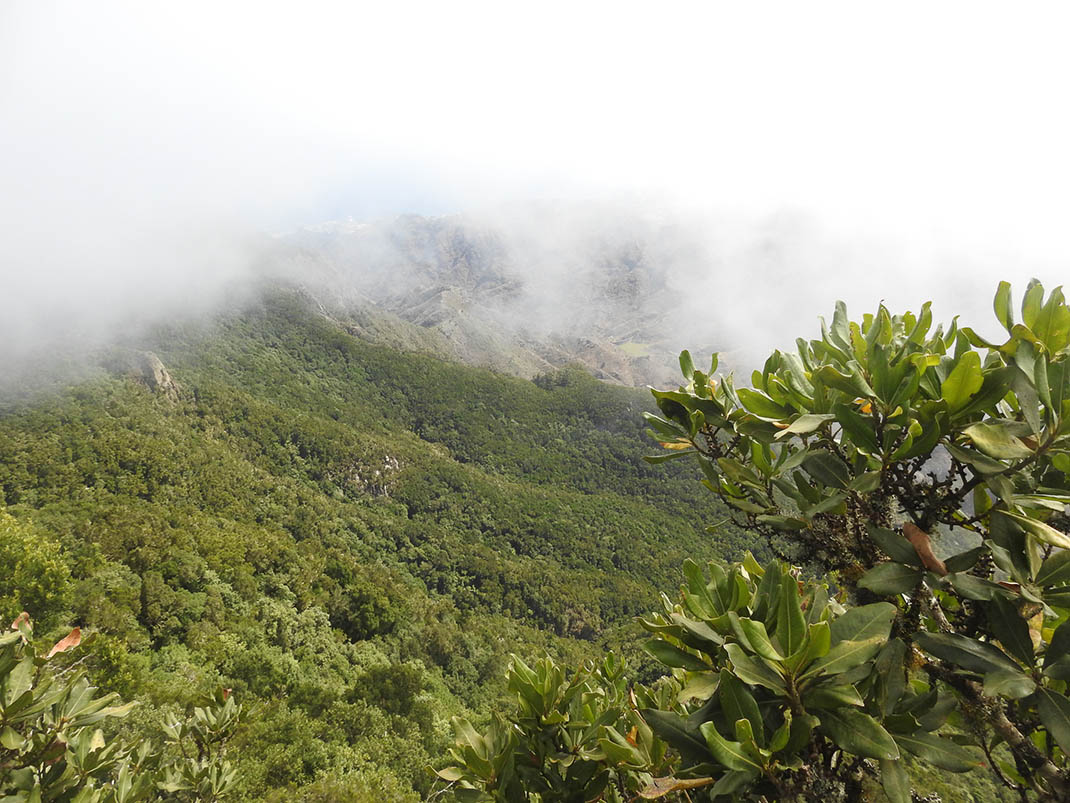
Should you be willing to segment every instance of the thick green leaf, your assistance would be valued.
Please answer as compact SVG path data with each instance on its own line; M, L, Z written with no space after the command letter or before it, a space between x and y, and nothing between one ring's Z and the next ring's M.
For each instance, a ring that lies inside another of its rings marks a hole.
M750 722L753 734L759 743L764 740L764 730L761 714L755 699L744 684L727 669L722 669L720 673L720 691L718 697L726 719L731 723L744 718Z
M781 751L787 746L790 736L793 717L789 708L783 709L783 721L779 727L775 730L769 742L768 751L775 753Z
M1008 592L1002 587L991 581L976 577L964 572L959 572L946 576L952 586L961 596L971 600L980 601L990 601L998 597L1006 596Z
M966 571L973 567L984 554L989 550L983 546L979 546L958 554L951 556L945 560L945 566L949 573L962 572Z
M762 686L780 694L785 692L784 680L777 672L759 660L754 659L748 656L738 644L725 644L725 648L736 676L748 684Z
M1057 680L1070 680L1070 656L1063 656L1062 658L1053 660L1049 662L1045 660L1045 666L1043 672L1045 676Z
M925 651L936 657L968 670L984 673L1000 670L1015 672L1021 671L1015 662L995 646L959 634L921 632L915 635L915 643Z
M821 713L819 729L827 734L839 747L851 754L868 758L890 760L898 759L900 754L894 739L877 721L868 715L852 708L845 708L837 711L826 711Z
M828 709L837 709L847 706L863 707L864 703L863 699L853 685L840 683L835 685L823 684L807 690L803 693L802 701L807 710Z
M690 382L694 376L695 372L695 367L690 352L687 350L683 350L679 356L679 362L682 375L686 380Z
M1059 625L1055 630L1045 652L1044 663L1045 667L1066 656L1070 655L1070 619Z
M844 433L856 447L868 454L874 454L879 451L879 447L874 430L874 419L869 416L863 416L850 406L842 404L838 404L833 407L836 420L841 426Z
M1011 286L1009 282L1001 281L998 286L993 304L996 316L1003 327L1010 333L1015 323L1013 314Z
M776 438L780 439L789 435L795 434L800 435L809 434L815 431L829 421L834 420L835 416L828 414L804 414L795 419L788 427L777 433Z
M828 675L840 674L867 662L878 653L886 640L886 637L876 636L860 641L842 641L833 646L826 655L813 662L807 669L804 677L812 677L823 674Z
M729 770L740 771L760 772L762 768L743 748L741 743L728 740L720 735L712 722L705 722L700 727L701 732L705 739L709 751L716 761Z
M1025 516L1003 511L1002 515L1014 521L1021 527L1033 536L1046 543L1061 549L1070 549L1070 536L1038 520Z
M980 755L947 739L942 738L932 733L919 732L911 735L895 735L895 741L906 751L941 769L957 773L969 771L983 765Z
M711 671L703 672L687 673L681 689L676 698L681 702L686 702L692 699L696 699L702 702L707 701L716 691L719 685L719 675Z
M873 398L877 395L866 381L860 372L854 371L848 374L843 374L830 365L824 365L813 372L812 377L827 387L841 391L853 399L854 397Z
M868 471L857 476L850 482L848 486L850 490L865 494L871 493L879 489L882 479L882 475L880 471Z
M799 651L787 659L786 663L792 672L796 672L807 667L814 661L827 655L830 650L831 642L830 628L828 622L820 621L809 625L808 635Z
M858 582L858 586L882 595L891 595L910 592L922 581L923 571L899 563L885 562L876 565L866 572Z
M903 765L902 760L893 760L883 759L879 762L882 788L889 799L890 803L912 803L912 791L910 779Z
M751 786L758 773L753 771L730 771L723 774L709 791L710 799L716 799L733 796Z
M807 631L805 620L801 608L801 603L797 580L790 574L786 572L781 576L780 601L775 634L782 648L789 654L794 653L802 643Z
M672 633L688 646L709 654L716 652L723 643L724 638L703 621L695 620L675 612L669 615L672 623L680 628L679 633Z
M1070 700L1065 695L1057 693L1045 688L1038 688L1036 696L1037 707L1040 718L1045 727L1064 753L1070 754Z
M948 451L956 460L969 466L982 474L999 474L1007 469L1007 465L976 451L952 444L946 446Z
M819 482L831 488L844 489L848 486L851 477L849 468L840 458L825 450L816 450L808 453L803 462L803 467L809 475Z
M1030 329L1032 329L1036 323L1042 309L1043 287L1036 279L1029 281L1022 303L1022 315L1024 325Z
M791 411L773 401L764 394L749 388L740 388L737 392L741 403L750 412L762 418L777 420L782 420L791 416Z
M887 717L897 706L906 688L906 677L905 660L907 653L907 646L901 639L895 638L886 642L874 661L873 667L877 683L877 701L880 705L880 711Z
M765 627L762 622L746 618L739 618L739 625L754 652L760 656L775 662L783 661L784 657L775 649L770 640Z
M948 404L948 409L953 412L965 406L973 395L981 389L984 379L981 366L980 355L974 351L969 351L964 354L941 385L941 398Z
M843 641L862 641L876 637L887 639L897 611L895 606L887 602L878 602L857 607L849 608L846 613L832 620L830 627L833 644Z
M1040 560L1033 561L1026 532L1020 524L1001 510L997 509L990 514L990 540L984 543L989 546L996 564L1019 582L1029 582L1040 568Z
M984 678L984 693L992 697L1003 696L1012 699L1021 699L1030 695L1036 689L1036 685L1032 678L1018 670L1013 671L1003 669L985 673Z
M1022 661L1028 666L1032 666L1034 659L1034 649L1028 625L1019 613L1015 605L1003 597L995 597L986 608L991 631L1005 650Z
M1019 437L1022 433L1016 422L980 422L966 428L963 433L980 451L991 457L999 459L1019 459L1031 457L1034 453Z
M643 645L644 650L661 663L670 667L681 668L691 671L704 671L712 668L705 661L661 639L652 639Z
M674 713L657 709L642 709L639 713L657 736L681 753L685 760L695 763L702 760L708 753L706 742L697 725Z
M919 568L923 567L922 561L914 548L906 538L898 533L875 525L871 522L867 522L867 529L871 538L893 561Z
M605 731L612 738L602 738L598 740L598 746L605 753L608 760L613 764L621 765L642 766L644 762L643 754L636 747L632 745L611 726L607 726Z

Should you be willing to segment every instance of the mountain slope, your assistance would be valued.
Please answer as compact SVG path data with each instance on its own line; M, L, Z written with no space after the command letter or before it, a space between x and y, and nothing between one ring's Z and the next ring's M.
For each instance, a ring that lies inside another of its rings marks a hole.
M583 364L596 377L627 385L660 384L675 381L671 366L683 343L675 342L665 333L687 334L690 347L709 342L714 325L698 314L688 279L706 266L699 246L678 228L657 225L636 216L548 206L497 217L457 216L430 218L408 215L380 223L334 222L308 227L278 239L273 269L304 278L328 306L339 305L345 317L375 321L363 334L416 327L429 347L454 359L530 378L569 363Z
M133 726L149 732L167 709L219 684L234 688L252 712L237 745L245 798L254 799L315 784L368 789L368 799L399 799L432 783L425 768L443 749L450 714L486 711L502 693L501 670L507 653L549 651L568 661L599 654L601 644L620 642L633 616L655 606L657 590L677 584L679 562L751 546L731 529L715 544L701 526L724 517L686 469L644 464L641 410L649 406L644 392L601 384L579 370L566 370L531 382L358 340L297 293L282 289L208 329L172 328L137 346L159 355L175 387L155 392L120 370L0 415L0 502L43 542L57 545L70 577L35 604L34 617L56 628L73 621L98 634L88 664L97 683L146 702Z

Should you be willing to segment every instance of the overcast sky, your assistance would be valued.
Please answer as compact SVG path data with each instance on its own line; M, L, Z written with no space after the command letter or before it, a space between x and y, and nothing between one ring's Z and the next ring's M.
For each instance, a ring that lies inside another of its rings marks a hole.
M864 3L388 2L62 2L5 0L0 7L0 277L19 318L114 300L116 294L179 294L242 269L241 232L282 229L327 218L458 211L529 199L629 199L659 213L708 220L711 229L745 231L752 221L789 220L808 231L800 263L821 274L822 290L871 305L882 297L913 304L931 295L957 300L936 275L976 278L967 295L989 298L996 278L1061 280L1070 251L1070 134L1068 14L1064 3Z

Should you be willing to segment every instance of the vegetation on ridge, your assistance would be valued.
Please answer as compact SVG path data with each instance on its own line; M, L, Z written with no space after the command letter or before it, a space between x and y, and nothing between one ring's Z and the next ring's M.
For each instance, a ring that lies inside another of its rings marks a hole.
M504 669L509 652L543 653L571 662L632 641L634 615L648 608L686 554L740 551L753 543L740 533L722 546L713 545L700 527L725 515L685 475L642 464L644 393L598 383L581 371L567 370L530 382L365 343L309 310L298 295L280 292L209 330L170 330L137 347L154 349L180 387L175 402L123 376L101 376L30 404L8 405L0 423L0 558L14 570L0 574L0 612L8 622L27 609L42 636L58 638L75 624L96 636L80 649L91 683L140 704L120 724L123 734L158 734L163 723L206 694L232 687L246 714L232 741L236 798L408 800L429 789L448 740L450 715L481 717L505 695Z

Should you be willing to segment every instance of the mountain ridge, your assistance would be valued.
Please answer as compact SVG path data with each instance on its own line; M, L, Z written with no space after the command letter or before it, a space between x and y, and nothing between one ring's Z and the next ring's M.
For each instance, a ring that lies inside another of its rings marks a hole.
M682 344L664 338L677 306L682 305L686 287L675 275L680 266L676 229L665 231L637 222L635 232L619 221L561 233L562 221L554 218L541 235L538 223L488 223L463 215L428 217L405 215L386 222L339 221L317 224L274 238L279 250L271 258L277 265L290 264L290 273L340 321L347 319L360 336L416 343L421 332L429 352L528 378L575 362L600 379L630 386L670 384L677 380L671 367ZM694 269L695 255L688 256L688 270ZM391 334L391 327L409 330Z

